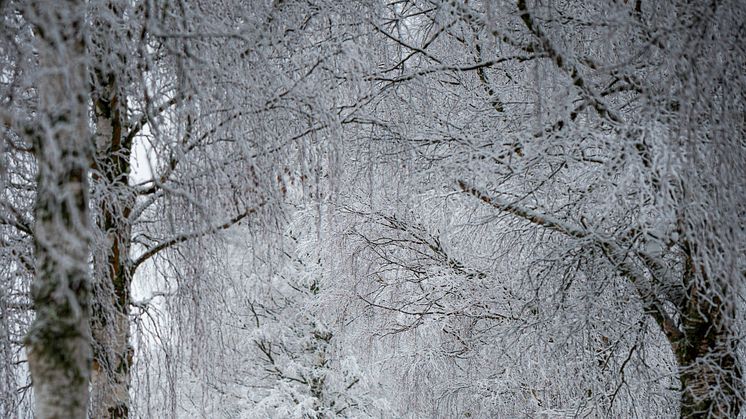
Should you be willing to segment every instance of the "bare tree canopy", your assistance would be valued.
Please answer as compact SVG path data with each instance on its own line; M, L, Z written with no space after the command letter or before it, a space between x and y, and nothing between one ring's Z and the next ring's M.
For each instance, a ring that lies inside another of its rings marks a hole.
M746 299L746 5L743 1L547 0L486 1L182 0L0 0L0 132L0 417L55 418L612 417L736 418L746 416L743 368Z

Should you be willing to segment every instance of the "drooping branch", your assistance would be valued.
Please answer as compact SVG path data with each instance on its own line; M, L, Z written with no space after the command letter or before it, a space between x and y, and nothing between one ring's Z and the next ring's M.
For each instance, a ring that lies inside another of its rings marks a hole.
M665 311L663 302L656 296L652 286L646 276L628 256L628 252L613 239L593 232L543 213L522 206L511 202L506 202L498 198L489 196L478 189L459 179L458 183L460 190L477 198L495 208L536 225L562 234L572 238L587 240L593 245L601 249L609 260L634 287L643 304L646 313L651 315L664 333L675 351L684 335L670 315Z
M449 254L442 245L439 237L427 231L423 226L406 222L392 215L387 215L380 213L366 214L368 215L378 217L385 221L385 226L405 233L413 238L412 243L426 246L433 253L427 257L451 269L454 273L471 278L486 278L487 274L477 269L467 267L459 260ZM372 241L364 237L369 243L374 244Z
M147 250L132 262L130 269L132 275L140 265L160 252L181 243L194 239L206 236L231 227L250 215L255 213L266 204L261 203L255 207L248 209L235 216L222 224L210 226L201 230L184 233L161 242L153 246Z
M455 317L460 317L474 319L499 321L512 320L520 320L512 315L505 315L493 312L488 312L480 314L474 314L468 313L464 310L448 310L442 309L436 310L431 308L437 304L434 302L429 302L424 310L408 310L402 307L394 307L378 303L358 293L357 297L366 304L372 307L403 314L409 316L415 316L419 318L430 316Z
M408 81L419 77L441 72L453 72L460 73L474 71L478 71L482 69L491 67L510 62L523 62L539 57L535 55L524 55L523 54L506 56L498 59L486 60L475 63L469 63L448 65L434 66L429 68L425 68L408 74L395 77L386 77L378 75L374 75L366 78L371 81L379 81L391 83L398 83Z

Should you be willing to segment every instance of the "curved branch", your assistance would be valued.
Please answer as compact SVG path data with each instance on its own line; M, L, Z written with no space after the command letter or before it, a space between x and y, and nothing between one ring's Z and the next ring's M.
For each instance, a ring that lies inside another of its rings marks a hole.
M511 214L534 224L576 239L586 239L601 249L609 260L623 276L627 278L634 287L643 304L646 314L651 315L664 333L675 351L684 335L673 319L666 311L663 303L655 294L646 276L628 257L628 252L611 238L606 238L593 232L531 209L525 208L517 204L503 201L498 198L488 196L476 188L459 179L458 184L462 191L480 199L480 200L497 209Z
M143 263L157 254L162 251L181 243L215 233L218 231L227 229L236 224L243 219L252 214L256 213L259 208L263 207L266 203L261 203L255 207L248 209L225 222L216 226L211 226L202 230L185 233L178 235L153 246L147 250L134 261L130 267L130 273L133 275L138 267Z

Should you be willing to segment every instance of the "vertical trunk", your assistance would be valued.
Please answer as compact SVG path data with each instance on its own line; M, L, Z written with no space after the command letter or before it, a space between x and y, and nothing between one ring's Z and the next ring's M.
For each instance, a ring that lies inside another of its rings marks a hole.
M683 241L685 260L683 282L687 288L687 295L681 306L680 328L682 332L681 338L672 343L678 364L681 387L680 402L680 418L734 418L739 416L743 395L741 367L736 355L735 310L730 301L736 301L731 288L726 284L719 284L707 275L704 268L695 263L695 246L688 241ZM720 277L720 282L726 282Z
M39 109L38 116L39 128L33 139L37 165L37 190L34 231L36 266L36 274L31 290L36 316L26 338L29 365L34 387L36 418L86 418L91 354L89 321L90 313L89 243L90 239L87 172L90 165L91 147L88 129L86 88L85 51L83 40L84 10L82 1L67 0L61 5L42 1L30 2L25 12L26 19L33 24L39 40L37 46L42 69L38 78Z
M134 196L129 185L131 145L123 132L126 107L118 86L116 75L98 67L95 71L94 102L96 130L95 134L97 149L95 181L101 192L98 196L97 226L102 235L103 242L95 255L95 281L97 296L92 325L94 340L94 364L92 380L92 416L98 418L128 418L130 374L133 351L129 343L130 327L129 320L130 286L131 279L129 258L131 238L131 225L129 219L134 203Z
M91 382L91 416L97 418L126 418L129 414L130 369L133 355L129 340L130 336L129 312L131 275L130 270L131 224L129 219L135 199L129 183L130 171L131 141L126 132L127 109L125 87L128 68L127 46L130 41L124 14L126 2L118 0L108 0L92 5L91 53L93 60L91 91L94 115L96 154L93 178L95 195L96 225L99 234L94 256L94 306L92 323L94 358Z
M720 297L711 295L706 296L696 287L692 287L682 322L684 338L675 345L681 385L680 414L681 418L738 418L741 409L742 389L742 372L736 353L734 334L732 329L733 319Z

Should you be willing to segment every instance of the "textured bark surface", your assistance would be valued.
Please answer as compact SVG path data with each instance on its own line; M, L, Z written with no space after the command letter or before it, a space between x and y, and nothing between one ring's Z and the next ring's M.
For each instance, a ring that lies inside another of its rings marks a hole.
M126 418L129 414L129 399L130 371L133 351L129 344L130 330L129 318L131 267L130 257L131 229L130 217L135 200L133 191L129 184L132 141L125 133L127 107L118 72L126 66L126 57L116 55L111 35L105 23L95 21L94 58L92 97L94 112L96 154L93 177L97 212L96 222L99 238L94 256L94 284L95 298L92 325L94 343L94 359L92 380L91 415L97 418ZM108 2L107 7L114 16L121 15L114 2ZM111 65L114 56L118 65Z
M30 2L24 12L27 19L34 24L38 41L37 45L42 71L38 78L39 108L36 131L32 137L37 164L37 191L34 229L36 269L32 292L36 317L26 337L26 343L35 396L35 417L41 419L86 418L91 357L90 334L90 282L89 261L91 236L88 206L88 170L90 166L91 148L88 126L86 88L85 50L83 41L84 9L81 1L67 0L59 3L40 1Z
M92 415L98 418L123 418L128 416L130 371L132 352L129 342L130 331L129 316L131 274L129 261L131 230L129 218L135 200L128 185L130 144L121 144L121 118L116 94L112 94L107 101L96 100L97 130L96 136L99 147L96 160L98 170L93 180L109 193L99 196L97 226L102 236L103 241L94 258L96 268L95 279L96 300L92 324L94 341L94 364L92 382Z
M736 418L740 415L742 392L742 371L736 355L734 332L732 326L733 318L729 319L728 312L719 297L707 299L694 287L688 300L688 306L682 323L683 337L675 346L681 384L680 418Z

